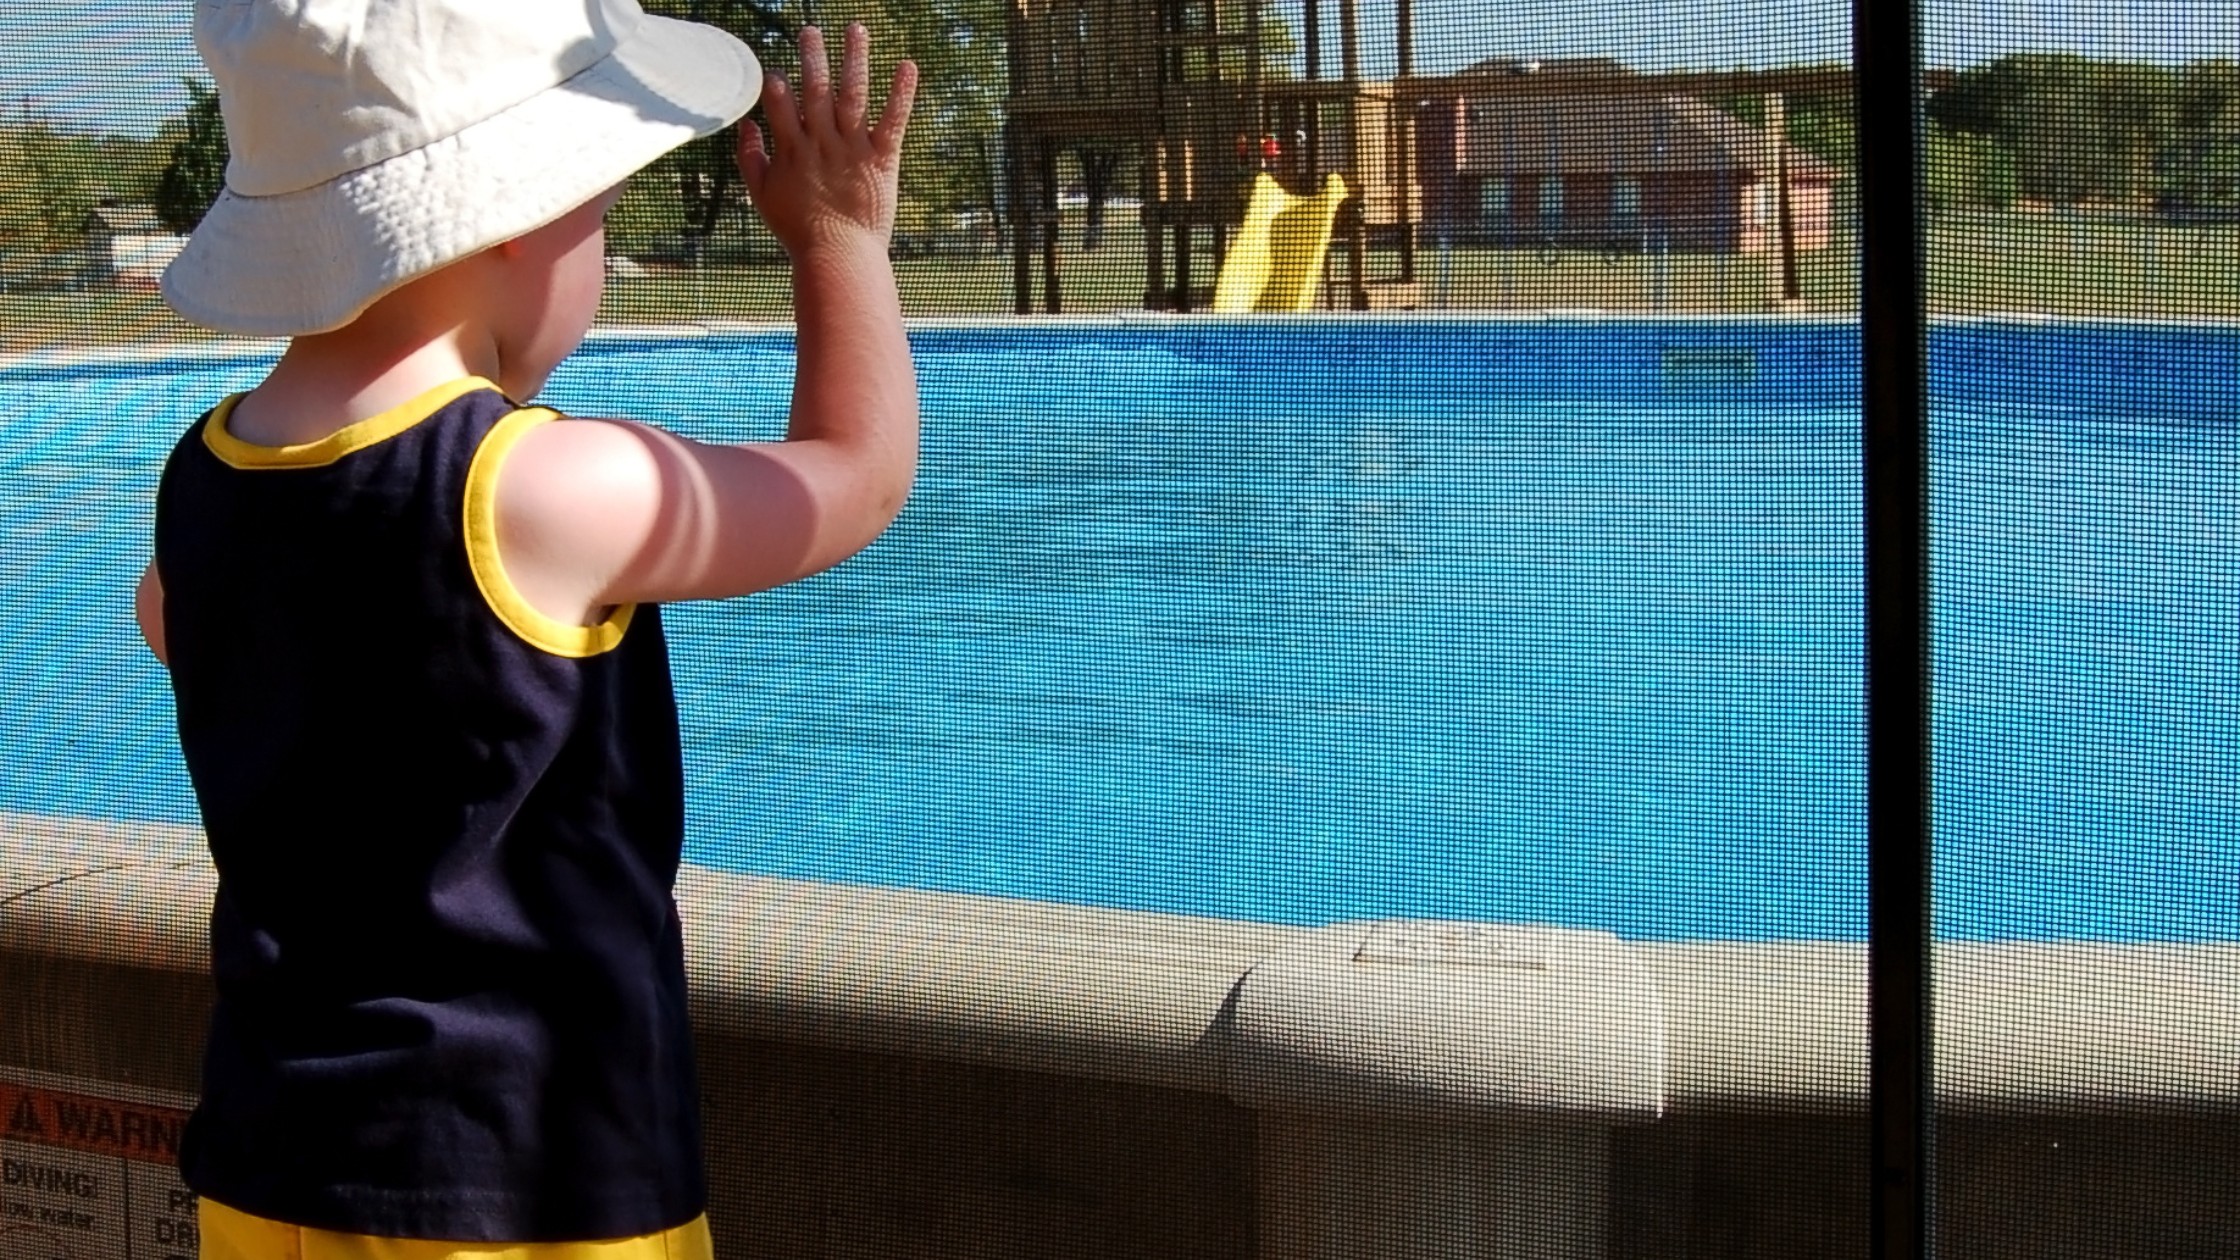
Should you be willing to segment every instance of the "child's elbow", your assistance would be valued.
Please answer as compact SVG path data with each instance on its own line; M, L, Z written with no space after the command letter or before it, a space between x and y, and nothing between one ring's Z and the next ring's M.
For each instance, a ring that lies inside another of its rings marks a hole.
M876 505L875 514L878 523L874 535L881 534L899 518L907 503L914 485L914 467L891 481L883 488Z
M167 645L164 631L163 608L164 598L161 582L152 563L144 572L136 589L134 601L135 617L144 640L158 661L168 667Z
M907 480L888 484L863 487L859 494L826 515L800 576L823 571L854 557L878 541L898 519L907 501L910 485Z

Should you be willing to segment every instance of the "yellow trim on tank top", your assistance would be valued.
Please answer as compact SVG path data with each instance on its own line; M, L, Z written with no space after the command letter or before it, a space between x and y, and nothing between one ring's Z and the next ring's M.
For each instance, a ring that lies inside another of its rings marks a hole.
M496 493L499 470L508 451L533 428L559 418L557 413L545 408L523 408L499 420L484 437L471 462L466 480L464 528L469 564L479 589L495 615L522 640L555 655L580 658L602 654L621 643L636 605L618 605L603 622L588 626L576 625L550 617L536 608L519 592L505 572L499 553L496 517Z
M217 406L203 432L204 445L223 462L237 469L320 467L330 465L345 456L405 432L460 397L479 390L499 388L487 379L470 376L429 389L412 399L373 416L352 423L313 443L283 446L260 445L242 440L226 430L227 419L244 394L231 395Z
M248 1214L202 1196L198 1201L197 1220L201 1260L714 1260L706 1214L664 1231L622 1239L548 1243L481 1242L390 1238L291 1225Z

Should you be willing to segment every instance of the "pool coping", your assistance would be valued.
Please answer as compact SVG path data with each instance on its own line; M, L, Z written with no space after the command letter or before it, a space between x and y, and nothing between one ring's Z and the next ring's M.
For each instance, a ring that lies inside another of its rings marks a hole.
M1635 324L1857 327L1857 314L1770 312L1698 313L1644 313L1585 308L1548 307L1525 310L1464 312L1322 312L1303 314L1227 315L1142 311L1052 316L949 316L906 318L909 332L1069 330L1090 331L1132 328L1321 328L1455 324ZM278 356L286 340L221 337L194 340L61 347L0 354L0 374L18 370L51 370L82 366L175 362L238 362ZM2018 312L1930 315L1929 326L2103 327L2152 329L2189 328L2240 330L2240 316L2131 317ZM679 323L599 326L589 331L585 343L789 336L796 326L789 320L709 320Z
M1177 915L744 875L687 865L677 886L696 1016L730 1033L769 1041L916 1056L1034 1072L1237 1096L1234 1002L1241 983L1267 958L1311 939L1314 929ZM1945 1108L2022 1115L2240 1115L2240 944L1960 943L1939 949L1937 1090ZM1665 1106L1678 1113L1857 1113L1867 1106L1865 946L1830 942L1629 942L1663 1006ZM0 813L0 845L11 858L0 880L0 950L169 973L207 973L206 915L216 881L197 828Z

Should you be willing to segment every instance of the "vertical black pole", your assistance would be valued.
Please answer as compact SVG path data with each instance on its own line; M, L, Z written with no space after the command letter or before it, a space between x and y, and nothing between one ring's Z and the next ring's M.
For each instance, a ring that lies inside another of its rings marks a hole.
M1321 15L1319 0L1304 0L1303 24L1304 79L1310 85L1304 101L1305 165L1301 184L1310 190L1320 186L1323 169L1320 151L1322 99L1311 85L1319 82L1321 74L1320 39Z
M1764 98L1773 150L1773 178L1776 191L1775 208L1782 301L1795 304L1802 298L1793 199L1787 121L1787 99L1785 93L1770 93Z
M1868 809L1868 966L1871 1133L1870 1254L1876 1260L1926 1260L1933 1255L1934 1119L1932 1008L1929 688L1925 473L1927 333L1923 220L1920 210L1922 115L1919 98L1919 43L1914 0L1854 0L1864 404Z
M1350 94L1358 89L1360 77L1358 47L1357 0L1339 0L1339 13L1341 52L1341 76Z
M1013 264L1014 310L1017 315L1028 315L1032 310L1031 244L1034 216L1029 204L1029 191L1025 182L1026 164L1023 152L1026 146L1020 122L1014 118L1006 122L1005 157L1005 179Z
M1029 217L1023 190L1025 131L1018 106L1028 98L1048 96L1049 83L1039 79L1030 82L1025 50L1031 37L1024 6L1013 5L1007 17L1007 74L1010 100L1004 130L1003 194L1011 236L1014 308L1016 315L1029 315L1031 308L1030 256L1026 234Z
M1416 279L1416 173L1413 153L1418 101L1413 89L1413 0L1398 0L1396 20L1397 78L1390 107L1392 111L1388 137L1393 146L1397 188L1402 282L1412 284Z
M1040 209L1043 226L1041 241L1042 279L1045 311L1053 315L1061 313L1062 304L1059 273L1059 237L1061 226L1057 182L1057 156L1055 147L1050 141L1043 141L1037 155L1037 168L1041 199Z

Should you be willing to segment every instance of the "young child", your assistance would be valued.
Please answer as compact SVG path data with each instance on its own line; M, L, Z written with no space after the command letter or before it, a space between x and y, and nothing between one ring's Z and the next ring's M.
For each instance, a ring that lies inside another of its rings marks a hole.
M835 85L819 31L803 30L799 95L728 34L644 15L633 0L197 0L196 40L217 82L233 150L227 190L164 279L166 298L185 316L224 331L293 338L269 377L196 421L165 464L156 498L155 554L136 601L143 633L171 671L181 741L220 881L209 930L218 996L180 1174L201 1196L203 1260L429 1260L463 1251L522 1260L704 1260L711 1252L686 980L672 887L683 841L679 737L658 604L748 594L828 567L868 544L898 513L915 471L918 403L887 248L915 69L901 64L880 117L870 121L867 36L851 27ZM792 259L800 361L786 441L709 446L617 419L570 419L524 404L587 332L604 282L602 215L629 174L678 144L740 119L761 91L772 139L743 124L736 156L752 200Z

